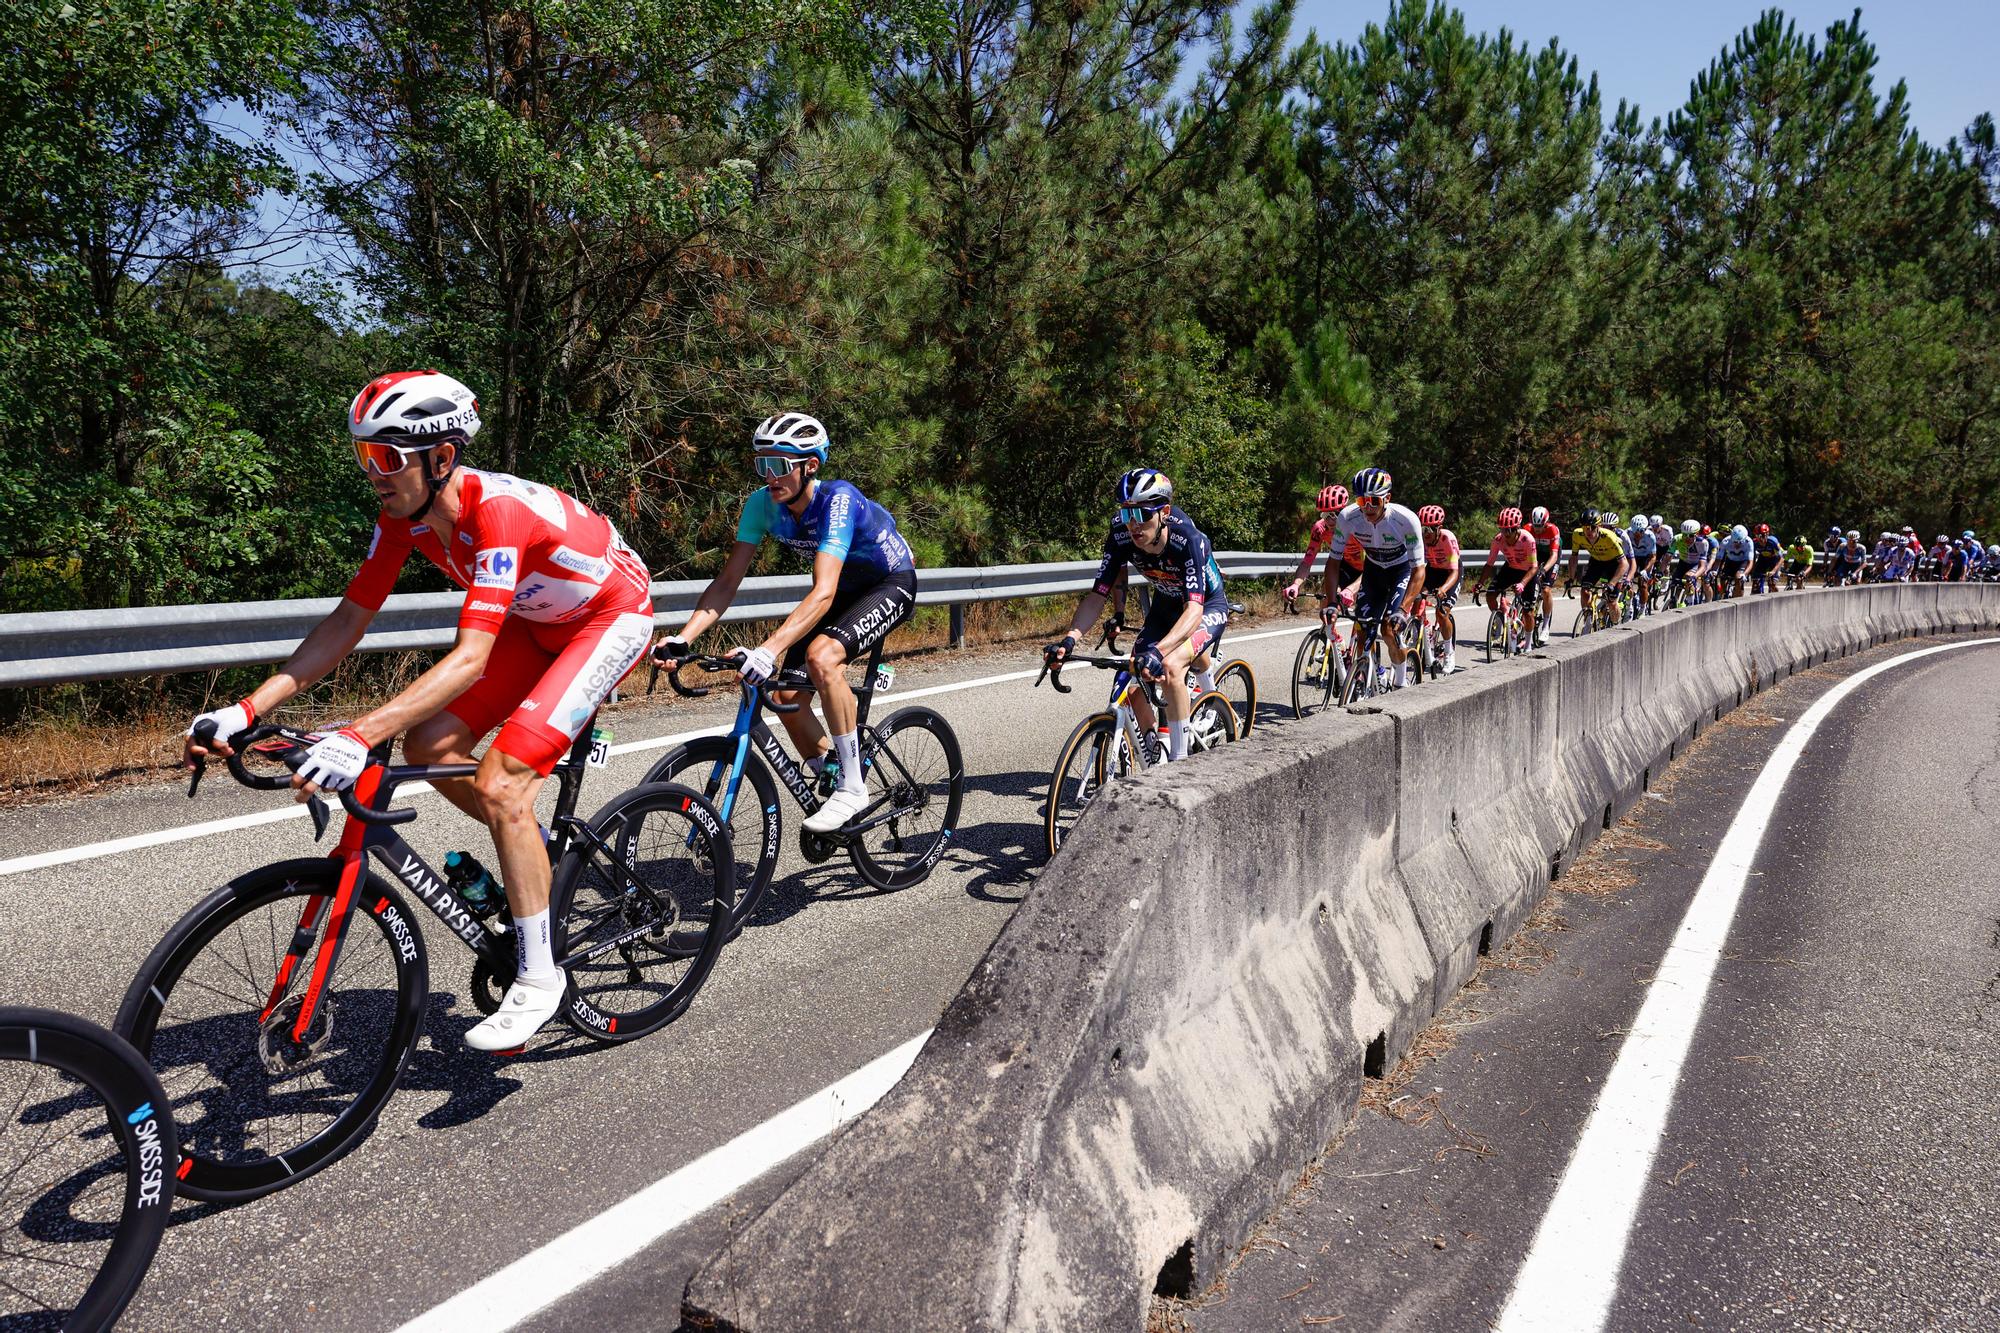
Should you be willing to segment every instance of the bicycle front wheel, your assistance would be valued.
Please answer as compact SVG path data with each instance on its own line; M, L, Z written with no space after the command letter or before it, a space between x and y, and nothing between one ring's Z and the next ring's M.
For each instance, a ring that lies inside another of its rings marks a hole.
M1316 628L1306 635L1295 657L1291 685L1293 717L1303 718L1326 707L1339 687L1334 677L1336 671L1335 658L1329 650L1328 636L1324 628Z
M915 705L897 710L879 726L868 728L862 743L862 760L870 804L857 822L864 827L847 841L850 857L864 881L882 891L897 891L926 879L954 837L963 794L964 768L960 746L948 722L934 710Z
M368 1136L416 1044L429 989L423 939L402 900L371 872L362 872L340 928L335 961L316 997L309 992L321 953L328 945L341 864L324 857L281 862L249 872L216 891L179 921L141 966L121 1004L115 1027L157 1071L176 1119L182 1154L180 1192L205 1201L231 1203L257 1198L321 1170ZM313 1016L302 1034L296 1024L310 998Z
M734 902L736 863L727 830L706 800L691 789L671 783L647 783L617 795L594 815L584 836L556 867L549 906L558 965L569 974L563 1016L581 1034L607 1043L642 1037L679 1017L703 985L728 935Z
M1255 726L1258 695L1254 671L1245 660L1238 658L1227 662L1216 671L1214 689L1228 699L1236 717L1237 740L1250 735Z
M40 1008L0 1007L0 1236L0 1328L106 1329L112 1325L139 1287L161 1240L174 1196L178 1144L165 1093L152 1069L122 1038L76 1016Z
M1048 855L1052 857L1083 810L1111 778L1124 772L1122 737L1114 713L1104 712L1086 717L1067 738L1051 776L1044 812L1045 846Z

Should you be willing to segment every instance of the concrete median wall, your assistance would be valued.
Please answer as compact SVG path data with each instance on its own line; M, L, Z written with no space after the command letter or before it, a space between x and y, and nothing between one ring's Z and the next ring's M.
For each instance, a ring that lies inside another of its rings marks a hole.
M1095 802L972 975L904 1080L690 1279L683 1312L693 1326L743 1330L1141 1328L1156 1281L1192 1290L1205 1284L1353 1114L1364 1073L1386 1068L1472 971L1480 951L1510 934L1580 849L1630 803L1697 732L1756 691L1795 671L1897 636L2000 625L2000 587L1927 585L1784 594L1669 614L1393 696L1368 709L1260 731L1254 741L1110 788Z

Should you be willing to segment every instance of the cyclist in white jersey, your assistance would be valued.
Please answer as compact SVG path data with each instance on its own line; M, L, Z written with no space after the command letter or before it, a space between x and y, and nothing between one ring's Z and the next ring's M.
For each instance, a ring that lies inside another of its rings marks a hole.
M1412 576L1427 567L1419 517L1406 506L1390 503L1392 479L1387 470L1367 467L1355 475L1351 489L1356 501L1340 513L1335 523L1334 546L1341 547L1350 536L1359 540L1366 560L1353 615L1358 625L1381 619L1389 627L1382 637L1395 668L1394 685L1400 688L1408 683L1407 655L1397 633L1420 597L1425 580Z

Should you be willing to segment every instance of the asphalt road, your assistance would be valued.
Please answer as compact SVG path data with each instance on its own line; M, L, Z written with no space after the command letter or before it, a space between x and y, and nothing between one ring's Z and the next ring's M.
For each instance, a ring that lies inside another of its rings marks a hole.
M758 918L724 953L706 987L680 1022L638 1043L602 1049L554 1025L519 1058L495 1060L465 1051L459 1038L478 1017L466 995L470 956L423 910L433 992L424 1042L371 1140L351 1156L292 1188L231 1210L184 1202L124 1326L155 1330L392 1328L930 1027L1026 892L1043 861L1039 801L1060 743L1080 717L1101 705L1108 676L1077 669L1070 696L1030 688L1039 652L1025 644L1001 650L927 653L899 661L897 692L961 685L923 699L953 722L969 774L957 845L922 886L884 895L863 886L844 858L810 867L793 851L797 811L787 808L786 856ZM46 1004L109 1023L131 975L171 922L216 885L258 864L313 852L305 820L288 819L10 874L0 865L0 1002ZM242 790L216 768L193 803L175 786L143 785L76 802L0 812L0 860L286 808L285 797ZM603 1327L633 1309L675 1309L684 1278L731 1219L780 1186L798 1159L670 1235L638 1260L544 1314L536 1327ZM1233 626L1230 649L1254 664L1266 702L1263 725L1340 725L1338 714L1293 724L1286 706L1292 660L1308 617ZM727 695L697 705L625 704L610 717L620 744L727 721ZM417 795L423 817L402 832L436 866L449 847L491 850L483 830L433 796ZM660 749L624 754L586 783L584 807L638 780ZM1461 636L1476 643L1485 616L1461 607ZM1478 648L1461 647L1461 667L1477 671Z
M1913 660L1856 687L1811 739L1756 853L1637 1205L1605 1329L2000 1329L2000 875L2000 648L1988 645ZM1496 1326L1581 1132L1720 840L1787 726L1843 677L1919 645L1908 641L1809 671L1762 695L1701 738L1630 817L1566 878L1536 921L1497 955L1417 1047L1421 1055L1373 1087L1355 1124L1213 1290L1175 1318L1201 1333L1333 1325L1342 1329L1483 1330Z

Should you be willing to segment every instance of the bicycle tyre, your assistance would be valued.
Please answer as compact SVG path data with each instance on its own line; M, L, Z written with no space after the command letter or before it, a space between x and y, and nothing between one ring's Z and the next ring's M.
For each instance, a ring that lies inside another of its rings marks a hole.
M1254 671L1246 661L1235 657L1223 664L1216 672L1214 689L1229 699L1237 718L1237 739L1247 738L1254 730L1258 700L1257 684Z
M57 1072L54 1102L74 1104L77 1084L95 1096L101 1107L77 1107L61 1118L96 1136L106 1124L123 1164L124 1186L118 1214L95 1274L69 1305L61 1326L73 1330L109 1330L140 1287L165 1231L175 1194L178 1145L165 1091L145 1059L118 1035L75 1015L36 1007L0 1006L0 1065L40 1066ZM74 1264L80 1255L50 1262L14 1242L26 1229L0 1218L7 1240L0 1243L0 1295L34 1301L45 1315L58 1313L58 1307L41 1299L32 1273L51 1275ZM0 1121L0 1179L10 1183L10 1193L31 1194L30 1210L39 1208L51 1194L32 1189L33 1179L23 1176L30 1158L62 1171L65 1155L49 1151L52 1134L44 1129L28 1142L5 1133L16 1122ZM6 1101L17 1115L32 1114L39 1125L51 1124L49 1103L28 1096L32 1072L22 1075L20 1096L14 1095L15 1074L8 1074ZM11 1326L15 1313L32 1314L0 1305L0 1324ZM28 1151L19 1162L6 1161L22 1148Z
M1189 719L1189 754L1200 753L1237 741L1238 737L1236 713L1229 697L1217 691L1209 691L1192 700Z
M272 1150L227 1151L244 1140L232 1116L217 1111L256 1093L259 1081L279 1082L307 1064L303 1057L275 1074L259 1049L265 1026L261 1020L283 957L273 957L269 972L258 972L258 944L277 952L291 950L310 924L312 946L285 982L273 1033L284 1029L282 1014L295 998L292 988L308 984L330 904L323 902L309 924L304 913L279 910L265 928L243 930L211 952L227 931L263 910L336 892L340 863L321 857L278 862L246 873L209 895L176 923L143 963L121 1002L115 1026L157 1072L173 1107L199 1106L203 1120L175 1125L181 1146L180 1194L212 1203L242 1203L295 1183L330 1165L371 1135L381 1109L395 1089L418 1040L429 990L426 954L421 933L404 902L373 871L364 871L355 887L339 962L344 978L353 980L358 942L379 937L395 981L394 1000L388 1004L350 986L338 1009L377 1010L389 1032L378 1055L319 1062L341 1076L341 1082L312 1097L309 1104L322 1109L352 1088L352 1096L322 1129ZM186 980L193 989L246 1004L247 1031L231 1016L164 1026L161 1020ZM200 1061L215 1071L221 1087L205 1095L191 1092L178 1072L204 1039L220 1043L218 1059ZM319 1001L326 1026L316 1057L335 1036L332 1003L341 992L337 985ZM235 997L209 978L240 985L246 993ZM348 1035L353 1023L344 1020L336 1031Z
M1490 664L1505 654L1504 637L1505 633L1504 612L1495 612L1489 609L1484 641L1485 661Z
M782 815L777 782L768 764L752 750L746 749L743 778L726 824L735 856L735 899L729 935L733 938L758 909L777 868L782 834ZM719 814L726 776L737 750L732 736L700 737L676 747L649 769L641 786L668 781L698 791ZM744 799L744 783L754 797L754 807Z
M954 839L962 802L965 773L961 747L948 721L934 710L918 705L899 709L877 726L866 728L860 742L865 780L886 790L892 805L907 814L853 836L847 844L850 858L863 881L887 893L916 885L929 876ZM903 819L918 816L940 801L942 805L937 829L918 847L904 847L909 835L902 830ZM909 738L919 732L930 734L940 751L935 762L924 759L919 749L913 762L910 742L897 746L897 737ZM883 846L870 843L887 831ZM935 773L937 762L942 764L942 774Z
M1340 707L1346 708L1375 695L1380 667L1381 645L1379 635L1371 636L1367 653L1355 653L1352 668L1344 676L1339 698Z
M1295 657L1291 680L1292 710L1295 718L1303 718L1328 706L1339 687L1334 680L1337 670L1328 635L1324 626L1308 631Z
M690 788L674 783L646 783L618 794L597 811L587 825L599 840L613 847L658 901L647 902L621 867L584 839L556 867L549 908L556 956L569 973L562 1015L572 1028L593 1040L616 1044L643 1037L681 1016L704 984L726 940L733 917L736 862L727 829L706 799ZM684 968L664 986L640 975L641 964ZM657 838L643 828L649 816L664 816ZM636 1006L623 1001L633 988L652 999Z
M1088 715L1074 728L1064 744L1052 773L1044 808L1045 849L1052 858L1080 814L1113 775L1114 764L1121 772L1126 768L1116 716L1109 711ZM1073 789L1074 800L1065 795Z

